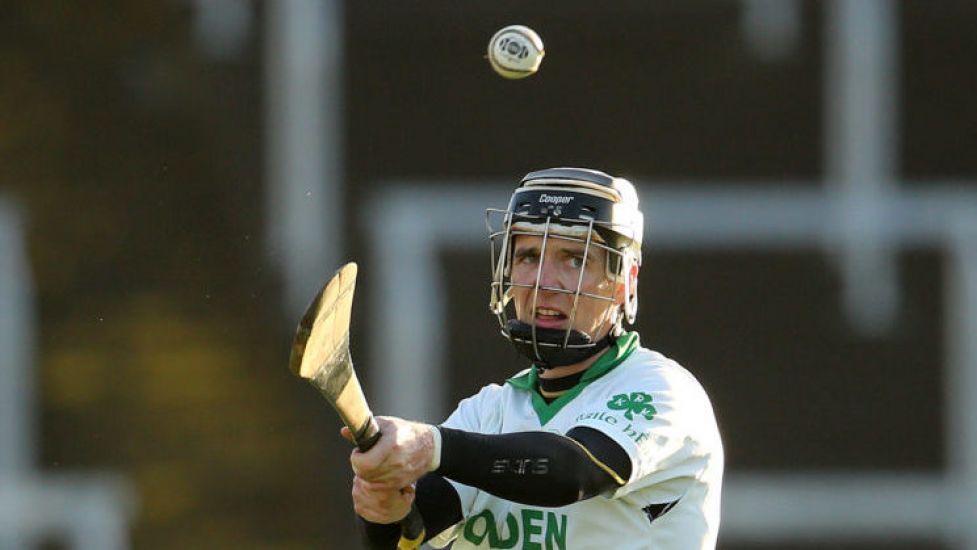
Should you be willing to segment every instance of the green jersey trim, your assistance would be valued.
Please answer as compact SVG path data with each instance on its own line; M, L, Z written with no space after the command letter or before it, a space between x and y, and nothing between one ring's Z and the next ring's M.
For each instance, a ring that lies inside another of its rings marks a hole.
M579 383L551 403L547 403L536 389L538 375L535 366L523 374L510 378L506 382L515 388L530 392L533 406L542 427L555 416L565 405L571 401L589 384L612 370L624 361L640 346L638 332L626 332L585 371Z

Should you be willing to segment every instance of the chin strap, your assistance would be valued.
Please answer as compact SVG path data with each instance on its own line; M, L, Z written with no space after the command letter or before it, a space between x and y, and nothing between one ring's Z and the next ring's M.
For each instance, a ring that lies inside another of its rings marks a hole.
M575 364L587 359L603 351L615 343L621 332L619 326L612 329L606 337L595 342L584 332L572 329L535 328L535 343L533 332L533 326L512 318L506 324L505 334L519 353L532 361L537 368L541 370Z

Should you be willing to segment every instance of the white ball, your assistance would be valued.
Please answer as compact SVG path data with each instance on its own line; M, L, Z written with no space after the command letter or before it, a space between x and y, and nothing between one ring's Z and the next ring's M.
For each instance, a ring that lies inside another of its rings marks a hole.
M493 69L501 76L511 79L520 79L533 74L537 71L545 53L542 40L536 32L524 25L511 25L503 28L494 34L488 45L488 59Z

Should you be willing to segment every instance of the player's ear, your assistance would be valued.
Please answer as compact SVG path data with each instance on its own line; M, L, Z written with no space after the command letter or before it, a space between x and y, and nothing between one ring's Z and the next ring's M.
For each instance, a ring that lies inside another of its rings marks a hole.
M629 267L625 276L618 276L615 281L616 284L614 297L616 305L623 305L625 301L625 295L630 292L631 296L635 296L637 292L637 285L639 269L638 265L634 262L628 262Z
M633 296L637 296L638 283L639 267L636 262L631 262L630 268L628 276L630 277L630 290Z

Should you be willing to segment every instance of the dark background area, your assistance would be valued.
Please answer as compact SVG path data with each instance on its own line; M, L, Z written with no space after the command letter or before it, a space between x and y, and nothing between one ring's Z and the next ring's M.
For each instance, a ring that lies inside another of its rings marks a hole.
M354 546L346 445L337 437L338 422L313 391L290 376L285 366L294 321L283 314L278 268L264 251L263 4L257 2L251 36L233 58L216 60L206 57L192 35L192 2L8 2L0 11L0 190L24 209L39 314L40 466L45 472L114 471L125 474L139 493L131 540L136 548L345 548ZM424 2L345 2L345 179L349 232L339 236L345 255L371 270L363 224L355 214L394 180L515 180L532 169L560 165L592 166L642 182L670 180L692 187L709 184L822 185L822 3L805 2L798 46L783 60L761 61L748 49L739 26L740 3L725 1L564 1L559 4ZM860 336L844 320L838 272L822 250L702 252L645 250L638 327L644 344L677 359L695 373L712 396L726 444L728 471L898 471L938 473L944 466L942 382L943 254L938 250L907 250L898 255L903 303L893 330L877 339ZM977 181L977 3L899 2L899 177L915 188L936 177ZM443 250L439 265L450 289L442 334L452 362L447 374L452 402L523 367L488 314L488 243L475 251ZM547 44L541 73L521 82L494 76L483 57L486 41L499 27L516 22L535 28ZM853 542L831 548L943 548L936 542ZM371 295L361 295L353 334L370 334ZM367 361L359 361L367 389L379 384ZM354 342L354 356L365 358L369 341Z

